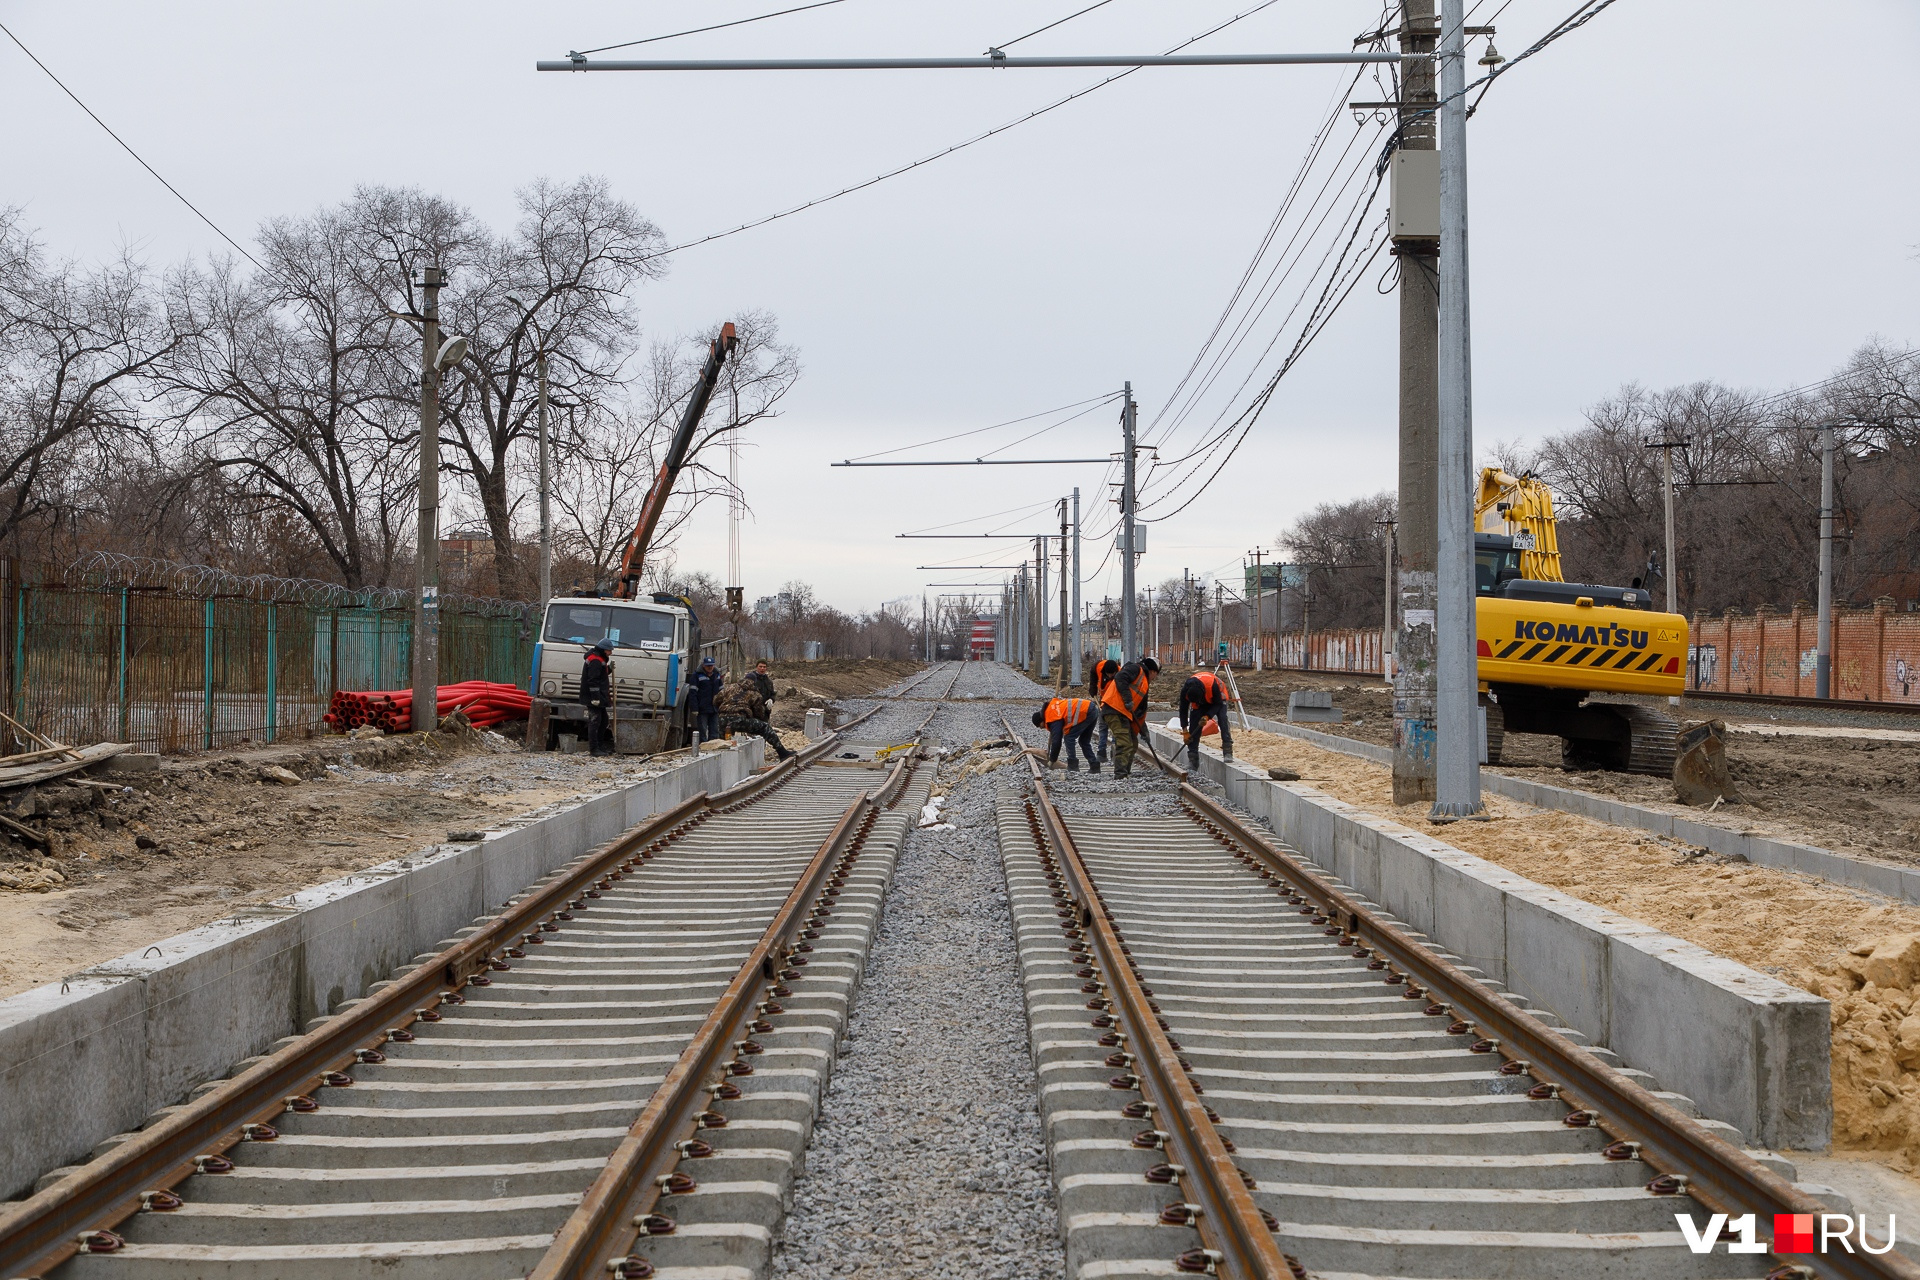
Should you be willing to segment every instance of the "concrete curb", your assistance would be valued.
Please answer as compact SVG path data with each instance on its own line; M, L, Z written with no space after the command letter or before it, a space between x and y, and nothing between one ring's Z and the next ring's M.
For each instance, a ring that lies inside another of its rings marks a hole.
M1443 947L1675 1091L1695 1099L1704 1114L1733 1124L1758 1145L1824 1151L1832 1139L1829 1002L1637 921L1552 890L1443 842L1298 783L1276 783L1254 767L1226 762L1210 747L1201 756L1200 774L1223 785L1230 801L1269 823L1281 841ZM1166 759L1184 748L1176 736L1156 726L1156 742Z
M1481 776L1483 790L1544 809L1559 811L1668 836L1755 864L1814 875L1834 883L1875 892L1904 902L1920 904L1920 868L1881 862L1765 836L1756 832L1735 830L1673 814L1576 790L1514 777L1483 769ZM1301 740L1326 749L1391 766L1391 748L1248 715L1249 727Z
M68 979L0 1000L0 1198L26 1195L42 1172L82 1160L103 1139L138 1128L153 1112L184 1100L192 1089L355 998L565 862L693 795L734 785L759 765L763 743L750 738L743 745L682 761L662 774L570 805L536 810L470 843L442 843L263 905L240 907L233 916L82 970Z

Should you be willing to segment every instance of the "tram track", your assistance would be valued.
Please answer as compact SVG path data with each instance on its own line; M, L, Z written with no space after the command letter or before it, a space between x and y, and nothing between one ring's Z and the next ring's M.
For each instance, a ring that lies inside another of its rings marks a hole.
M1727 1140L1732 1131L1688 1115L1686 1100L1655 1092L1568 1031L1333 881L1161 761L1170 780L1121 797L1075 776L1055 788L1031 752L1026 794L1003 799L996 813L1021 950L1070 1278L1211 1273L1262 1280L1572 1276L1672 1280L1689 1277L1920 1277L1904 1256L1693 1254L1673 1215L1755 1214L1758 1238L1771 1240L1774 1214L1821 1214L1828 1207L1793 1184L1790 1164Z
M898 720L916 749L937 708L918 722L869 711L861 741L847 727L724 793L695 796L575 860L330 1017L285 1041L0 1217L0 1276L273 1277L670 1276L691 1266L715 1280L762 1271L908 819L929 788L933 765L879 731Z

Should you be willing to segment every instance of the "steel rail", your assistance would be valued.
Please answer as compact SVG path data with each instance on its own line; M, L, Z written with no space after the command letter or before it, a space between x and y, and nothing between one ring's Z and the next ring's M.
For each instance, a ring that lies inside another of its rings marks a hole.
M719 811L757 800L829 750L844 725L794 757L719 793L700 792L553 871L470 935L418 965L397 973L386 985L171 1114L0 1216L0 1277L41 1276L81 1250L82 1241L141 1212L156 1192L167 1191L242 1141L273 1139L272 1122L292 1105L309 1106L308 1092L350 1072L359 1061L381 1062L380 1047L424 1016L437 1021L440 1003L464 1003L460 989L503 959L519 936L582 904L655 848Z
M1136 973L1125 947L1072 838L1046 790L1042 761L1031 752L1025 754L1035 791L1034 803L1048 839L1059 858L1075 908L1075 922L1092 942L1107 980L1101 985L1129 1035L1122 1048L1132 1056L1131 1071L1151 1112L1185 1202L1198 1207L1191 1220L1207 1252L1206 1271L1243 1280L1287 1280L1293 1273L1266 1217L1251 1197L1252 1179L1239 1170L1205 1108ZM1009 738L1021 740L1011 724L1002 717Z
M1682 695L1683 702L1691 700L1752 703L1759 706L1790 706L1839 712L1880 714L1910 718L1920 715L1920 705L1905 703L1863 700L1746 693L1710 690L1686 689Z
M783 1012L776 1000L789 992L782 984L802 976L793 965L797 936L811 936L811 924L831 911L830 903L873 820L903 786L918 753L917 749L896 761L882 786L856 797L823 841L762 936L583 1197L527 1280L638 1280L655 1274L652 1264L632 1252L649 1234L673 1232L674 1223L655 1211L663 1195L691 1193L698 1181L675 1171L684 1157L703 1154L696 1135L719 1116L714 1103L739 1096L728 1077L752 1073L741 1057L746 1032L772 1030L765 1017ZM763 984L768 994L755 1002Z
M1695 1198L1711 1212L1756 1215L1759 1235L1773 1239L1773 1214L1822 1214L1828 1208L1692 1119L1399 929L1272 843L1263 833L1190 783L1182 783L1178 795L1196 821L1223 843L1261 866L1263 878L1280 877L1308 900L1334 946L1364 948L1389 966L1385 981L1412 983L1457 1020L1450 1029L1475 1036L1473 1050L1503 1056L1503 1074L1530 1076L1540 1082L1533 1096L1558 1098L1573 1107L1568 1123L1600 1129L1616 1140L1606 1153L1610 1159L1639 1159L1656 1172L1648 1191ZM1775 1257L1807 1269L1802 1273L1846 1280L1920 1280L1920 1266L1896 1253L1796 1255L1775 1252Z

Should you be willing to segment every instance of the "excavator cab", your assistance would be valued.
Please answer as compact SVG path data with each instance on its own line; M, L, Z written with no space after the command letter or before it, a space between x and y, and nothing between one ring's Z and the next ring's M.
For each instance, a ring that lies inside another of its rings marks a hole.
M1476 590L1478 596L1498 595L1505 583L1522 578L1520 550L1514 546L1514 538L1504 535L1477 533L1475 537Z

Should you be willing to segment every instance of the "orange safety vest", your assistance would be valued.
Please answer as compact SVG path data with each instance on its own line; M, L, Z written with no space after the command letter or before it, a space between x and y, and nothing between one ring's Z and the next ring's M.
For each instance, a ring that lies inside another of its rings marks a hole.
M1221 697L1217 677L1210 672L1197 672L1193 678L1201 681L1207 693L1207 701L1209 705Z
M1139 670L1130 689L1122 692L1118 673L1105 687L1101 699L1103 705L1137 723L1143 718L1146 710L1149 681L1148 673L1143 670Z
M1103 690L1110 681L1113 675L1117 673L1119 664L1111 659L1102 659L1095 663L1092 668L1093 688L1097 690Z
M1089 699L1071 699L1057 698L1049 701L1043 713L1043 721L1049 725L1057 721L1062 722L1063 730L1071 730L1093 715L1094 703Z

